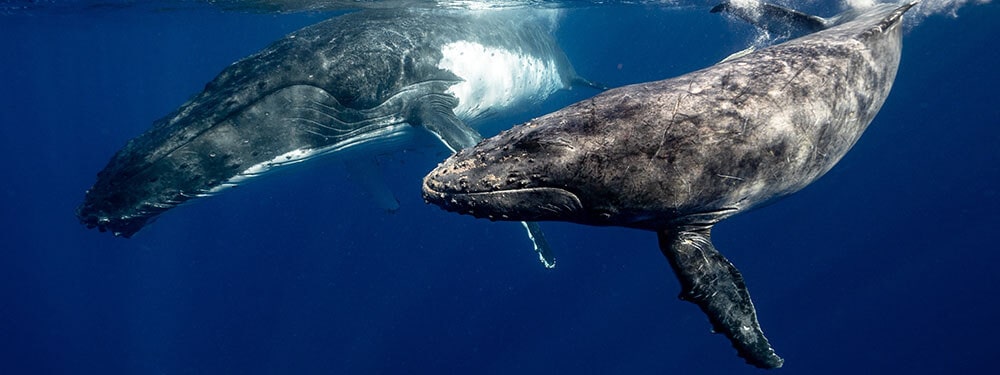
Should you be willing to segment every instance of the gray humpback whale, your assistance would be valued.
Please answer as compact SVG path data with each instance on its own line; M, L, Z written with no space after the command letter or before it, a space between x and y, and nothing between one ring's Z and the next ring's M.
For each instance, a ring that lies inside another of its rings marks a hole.
M660 247L683 287L680 298L697 304L708 317L716 332L724 333L747 363L764 368L776 368L784 364L763 334L741 273L711 244L711 227L728 217L802 189L831 169L859 138L888 96L901 57L901 16L913 5L883 4L823 30L674 78L616 88L513 128L450 157L424 178L424 199L447 210L495 220L564 221L600 226L620 226L656 231Z
M133 139L110 160L76 212L82 224L128 238L158 215L191 199L212 194L273 169L321 155L380 145L397 145L416 129L429 130L453 151L474 145L482 138L467 122L541 101L552 93L576 83L597 86L578 77L552 36L558 10L463 12L440 10L385 9L346 14L299 30L223 70L203 91L169 115L155 122L151 130ZM536 224L525 223L538 251L546 248Z

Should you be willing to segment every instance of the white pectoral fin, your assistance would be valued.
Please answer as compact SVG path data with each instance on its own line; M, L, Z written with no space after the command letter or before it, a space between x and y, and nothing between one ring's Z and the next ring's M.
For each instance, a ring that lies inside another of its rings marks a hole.
M343 161L352 180L361 188L364 189L376 204L382 209L388 212L396 212L399 208L399 202L393 193L386 184L382 175L381 170L374 158L357 158Z
M478 132L467 125L458 118L452 109L457 105L457 99L444 93L429 95L415 107L411 115L411 122L424 128L433 134L445 144L453 153L462 149L473 146L483 139Z
M534 249L538 255L540 260L544 267L550 269L556 267L556 262L555 257L539 225L534 222L520 222L526 230L529 238L533 243Z

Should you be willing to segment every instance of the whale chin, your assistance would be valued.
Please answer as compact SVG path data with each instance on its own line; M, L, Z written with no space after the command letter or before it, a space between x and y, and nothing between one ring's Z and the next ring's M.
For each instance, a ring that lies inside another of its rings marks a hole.
M573 193L563 189L550 187L533 187L488 191L470 191L450 190L441 182L428 178L423 182L423 195L426 202L435 204L448 211L494 220L507 221L536 221L561 220L580 215L583 211L583 206L579 198Z
M101 232L111 232L114 236L119 237L130 238L146 225L152 221L153 217L148 215L142 215L114 218L107 215L87 211L85 205L77 209L80 222L90 229L96 228Z

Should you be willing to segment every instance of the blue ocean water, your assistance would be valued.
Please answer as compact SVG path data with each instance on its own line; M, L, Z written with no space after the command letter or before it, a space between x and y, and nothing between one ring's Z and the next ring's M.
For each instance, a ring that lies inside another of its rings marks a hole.
M0 16L0 189L3 200L0 263L0 374L85 373L126 374L247 373L426 374L562 374L761 373L743 362L694 305L675 298L680 289L651 232L556 223L542 224L560 262L555 270L542 269L517 223L493 223L448 213L421 201L418 181L448 153L444 148L407 149L377 158L402 208L389 215L374 205L338 162L320 160L172 210L130 240L117 238L80 226L73 212L113 152L203 88L221 69L287 33L333 14L229 11L203 5L171 9L125 6L12 12ZM1000 230L995 214L1000 210L1000 110L995 93L1000 81L1000 5L990 3L962 6L956 15L932 14L909 25L896 84L883 109L854 149L825 177L792 197L722 222L713 233L716 246L738 266L747 280L766 334L787 363L775 373L818 374L869 373L953 374L989 372L1000 352L992 339L1000 334L1000 250L993 238ZM574 7L566 11L557 35L581 75L614 86L671 77L713 64L753 40L751 29L707 12L708 1L691 6L641 5ZM580 88L554 96L543 107L491 121L497 130L590 96L595 92ZM812 1L810 11L837 7Z

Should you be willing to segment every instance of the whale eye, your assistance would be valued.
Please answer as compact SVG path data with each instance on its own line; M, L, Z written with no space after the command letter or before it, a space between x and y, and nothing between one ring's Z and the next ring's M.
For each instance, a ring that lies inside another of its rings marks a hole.
M570 150L575 150L575 148L570 141L564 138L560 137L554 137L556 138L546 139L541 140L538 142L548 145L560 148L564 148Z
M550 138L532 137L526 137L515 145L518 150L530 153L539 153L543 151L551 152L556 151L571 151L575 150L571 142L561 137Z
M543 145L538 139L534 138L525 138L515 144L515 146L518 150L523 151L530 153L536 153L542 149Z

